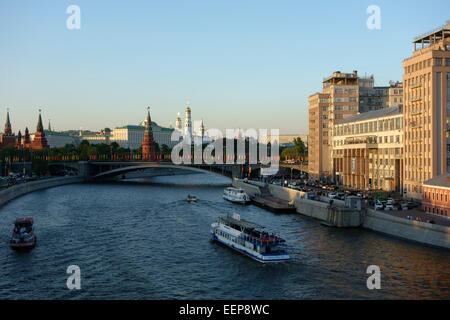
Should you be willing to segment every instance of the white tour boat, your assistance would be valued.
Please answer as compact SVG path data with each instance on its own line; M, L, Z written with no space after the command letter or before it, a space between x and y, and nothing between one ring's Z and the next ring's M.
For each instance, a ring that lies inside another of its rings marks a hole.
M218 222L212 223L210 232L213 240L217 241L238 252L262 263L275 262L282 262L290 259L289 255L284 249L286 241L273 233L267 233L262 231L263 227L254 223L241 219L237 213L224 217L220 217Z
M251 202L251 200L250 196L246 193L245 193L243 189L237 188L229 187L225 189L223 194L223 198L234 203L247 204Z

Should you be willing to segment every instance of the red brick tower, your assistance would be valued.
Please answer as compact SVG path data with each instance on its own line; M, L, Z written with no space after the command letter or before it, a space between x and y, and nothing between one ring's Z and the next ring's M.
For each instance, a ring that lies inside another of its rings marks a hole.
M153 135L151 126L150 107L148 107L148 114L145 126L145 131L143 140L142 145L142 154L143 160L148 160L153 161L156 159L155 148L155 142L153 138Z
M37 128L34 139L31 145L31 149L34 150L40 150L45 149L49 147L45 135L43 128L41 116L41 110L39 110L39 115Z
M15 146L16 142L16 140L15 136L12 132L11 126L9 112L9 108L7 111L7 120L6 118L4 133L0 135L0 149L5 147L8 146Z
M16 148L19 149L23 148L22 147L22 135L20 130L19 130L17 138Z
M26 127L24 136L23 147L24 148L28 149L31 148L31 141L28 128Z
M9 109L7 112L7 117L5 125L4 134L6 136L12 136L12 132L10 120L9 113Z

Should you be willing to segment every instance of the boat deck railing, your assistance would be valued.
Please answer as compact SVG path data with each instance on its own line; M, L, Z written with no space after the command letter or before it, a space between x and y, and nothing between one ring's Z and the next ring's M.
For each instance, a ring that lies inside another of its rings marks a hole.
M271 256L282 255L286 255L289 253L282 251L284 252L273 252L265 253L261 253L261 255L266 256Z
M256 245L261 246L265 246L270 247L283 245L285 242L285 240L279 237L275 236L269 236L265 238L248 236L249 235L241 235L241 239L242 239Z

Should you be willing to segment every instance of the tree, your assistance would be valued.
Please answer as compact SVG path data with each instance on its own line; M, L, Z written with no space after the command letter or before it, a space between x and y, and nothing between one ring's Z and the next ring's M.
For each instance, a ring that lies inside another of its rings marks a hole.
M113 153L116 153L117 151L120 147L120 145L116 142L112 142L111 144L111 148Z
M294 138L293 143L294 143L294 147L297 151L297 154L300 155L304 155L306 150L306 147L304 143L300 137L296 137L298 138Z
M33 159L32 162L32 171L36 174L40 176L45 175L48 173L48 163L46 160L40 159Z
M292 148L284 148L281 152L281 159L294 159L298 157L298 150L294 147L290 147Z
M170 154L171 152L171 148L169 148L166 144L162 144L161 147L161 153L164 155Z

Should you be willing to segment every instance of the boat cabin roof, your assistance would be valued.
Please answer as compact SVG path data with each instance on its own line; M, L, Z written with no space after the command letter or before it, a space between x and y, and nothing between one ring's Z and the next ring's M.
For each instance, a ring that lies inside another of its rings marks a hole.
M243 192L244 190L242 188L228 187L225 189L231 191Z
M263 229L264 227L260 225L241 219L239 220L232 218L234 217L227 216L225 217L220 217L221 220L227 223L229 223L240 226L246 229Z
M17 218L14 222L15 225L33 225L34 221L33 218Z

